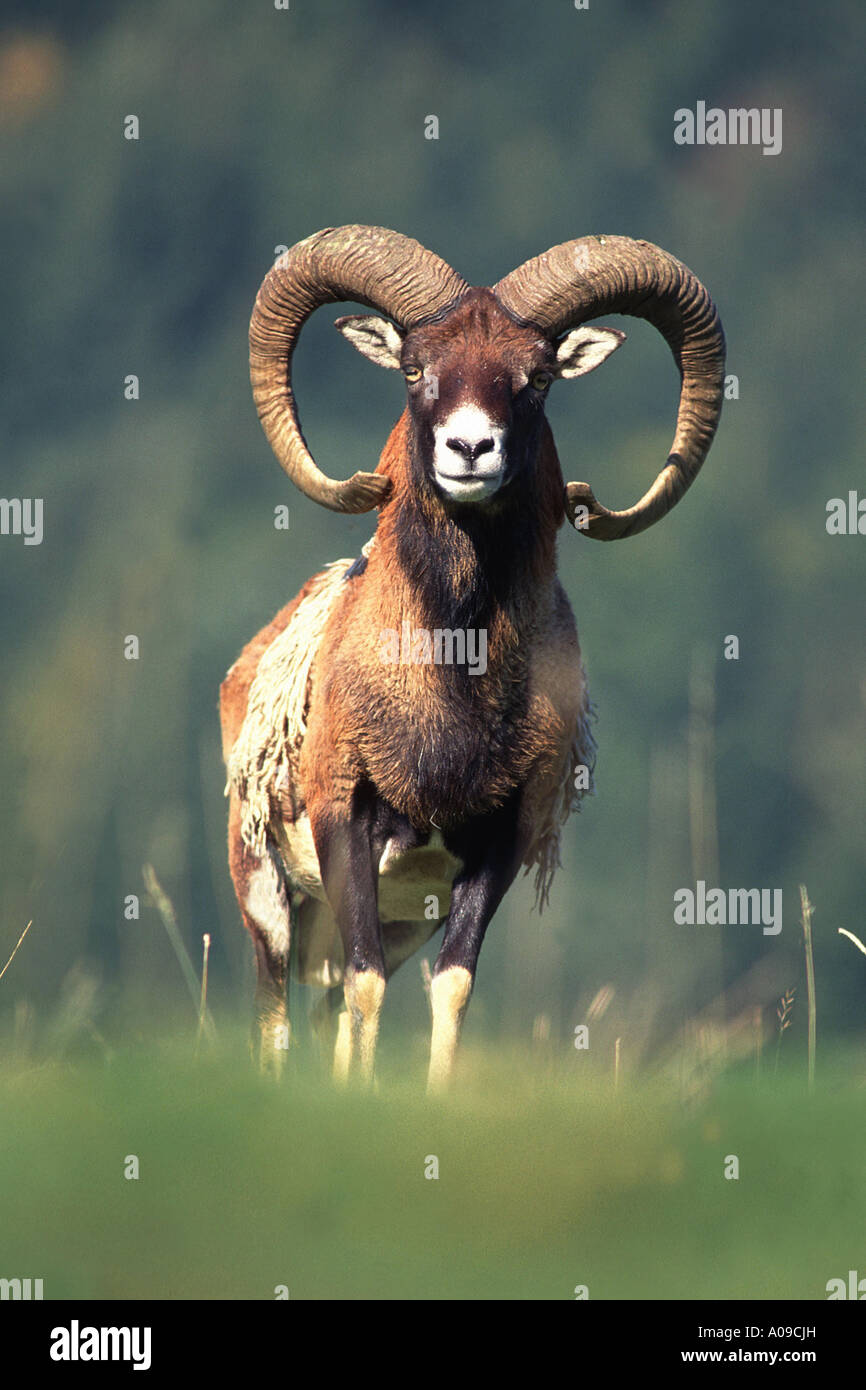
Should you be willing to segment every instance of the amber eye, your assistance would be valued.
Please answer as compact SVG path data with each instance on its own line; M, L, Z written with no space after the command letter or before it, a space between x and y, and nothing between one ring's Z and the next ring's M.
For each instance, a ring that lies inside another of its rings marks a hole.
M533 388L539 391L545 391L549 386L553 378L551 374L546 372L539 372L531 377L530 382Z
M419 381L423 374L421 368L416 366L409 366L402 369L405 378L408 383L413 384Z

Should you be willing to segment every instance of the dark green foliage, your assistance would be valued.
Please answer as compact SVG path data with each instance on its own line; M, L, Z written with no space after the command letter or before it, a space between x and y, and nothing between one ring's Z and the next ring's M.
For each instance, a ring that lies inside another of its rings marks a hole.
M862 933L866 538L827 536L825 502L862 484L862 269L857 142L861 124L853 53L863 44L864 10L854 3L811 9L673 0L665 6L570 4L406 7L293 1L288 13L212 0L158 5L94 4L7 7L0 49L30 73L32 100L7 83L0 113L4 266L0 371L4 495L45 498L45 540L39 548L0 538L2 940L11 948L29 918L35 926L2 986L2 1008L25 996L50 1010L74 965L100 976L109 1032L147 1014L156 1023L185 1006L182 980L153 909L126 921L122 905L151 861L171 895L192 957L209 929L214 1001L243 997L246 950L227 875L216 702L219 680L244 643L326 560L359 552L373 521L328 515L289 489L252 412L245 338L254 293L278 246L339 222L377 222L417 236L475 283L489 283L551 243L592 232L619 232L660 242L691 265L718 300L740 386L697 485L667 522L633 542L603 547L563 534L560 567L579 622L598 719L598 794L567 832L549 915L531 916L528 884L510 896L488 938L470 1027L526 1035L540 1011L565 1035L601 983L653 995L656 1033L668 1034L767 951L780 958L767 1004L801 971L796 884L806 881L813 903L820 1033L863 1025L863 962L835 935L838 925ZM677 380L665 347L649 327L626 320L631 342L596 377L556 388L549 408L567 477L588 479L609 506L630 503L657 472L671 436ZM774 939L755 929L672 928L672 891L692 881L685 768L689 674L695 649L710 651L716 677L716 766L721 884L784 888L785 929ZM306 436L335 477L371 467L401 406L401 382L351 355L329 326L338 309L307 327L295 375ZM773 159L752 148L684 149L673 144L673 110L698 101L784 108L784 150ZM425 1023L415 965L392 992L391 1019ZM740 636L740 661L721 659L726 634ZM273 507L290 505L290 532L274 530ZM126 374L140 376L141 400L123 400ZM127 633L141 639L140 661L122 659ZM439 142L422 138L427 113L440 116ZM140 141L122 138L126 114L139 115Z

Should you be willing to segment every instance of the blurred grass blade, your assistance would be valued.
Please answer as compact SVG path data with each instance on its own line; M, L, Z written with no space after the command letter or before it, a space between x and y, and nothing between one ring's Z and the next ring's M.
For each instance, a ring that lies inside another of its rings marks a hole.
M198 1028L196 1042L196 1057L198 1054L202 1035L205 1025L207 1014L207 991L209 954L211 939L209 933L204 933L203 938L203 959Z
M814 908L809 899L806 885L800 885L801 908L806 958L808 1021L808 1082L810 1090L814 1087L815 1073L816 1029L816 1009L814 965L812 943L811 921Z
M145 885L162 920L178 961L192 999L198 1017L201 1005L201 987L189 954L184 944L177 925L176 915L170 899L160 884L152 866L147 863L142 870ZM209 1012L205 1009L205 1029L209 1038L215 1037L215 1027Z
M853 942L864 955L866 955L866 947L863 943L857 936L843 928L839 928L838 932Z
M27 933L32 925L32 921L27 924L9 958L0 973L0 979L2 979L23 941Z

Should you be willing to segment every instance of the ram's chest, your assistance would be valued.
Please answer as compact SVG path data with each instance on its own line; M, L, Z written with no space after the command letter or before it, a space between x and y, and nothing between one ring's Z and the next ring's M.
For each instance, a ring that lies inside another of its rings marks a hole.
M524 780L536 755L538 721L527 720L525 729L457 691L450 700L440 691L396 691L359 683L349 700L331 684L316 690L295 779L277 799L289 863L300 885L316 895L318 872L306 809L310 802L340 804L343 814L349 813L359 781L369 784L387 808L417 835L452 827L469 818L501 805ZM387 848L379 874L398 870L401 878L417 871L420 881L430 876L432 894L443 881L434 844L408 843L403 839ZM407 915L395 908L394 917Z
M355 723L357 748L366 772L382 797L417 825L454 823L454 810L459 807L461 818L487 811L500 804L518 787L524 784L544 748L547 730L541 728L528 700L517 698L484 699L481 691L465 691L470 677L449 684L446 678L413 691L408 698L400 692L383 697L374 717Z

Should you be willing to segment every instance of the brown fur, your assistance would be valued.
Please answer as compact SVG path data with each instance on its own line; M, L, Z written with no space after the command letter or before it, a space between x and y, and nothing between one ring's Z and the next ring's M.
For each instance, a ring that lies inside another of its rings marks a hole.
M403 620L430 629L443 624L443 615L432 611L426 595L396 561L395 531L405 507L414 505L407 473L406 414L392 432L379 466L395 483L391 500L383 509L363 582L347 583L344 599L332 610L315 662L309 728L300 766L306 806L348 809L358 780L367 776L387 800L423 830L500 805L513 788L529 783L534 813L538 814L538 784L561 780L585 697L576 631L568 603L555 575L553 532L563 515L561 475L550 436L546 441L547 486L536 499L542 530L551 538L545 553L515 558L515 571L523 570L523 584L514 587L504 603L493 602L484 618L488 629L487 675L477 680L444 665L386 664L380 660L378 637L384 629L399 630ZM431 527L445 557L445 580L459 601L478 583L477 560L465 538L439 509L426 502ZM437 745L429 782L418 765L430 737Z
M265 854L244 843L238 784L232 789L229 830L230 866L246 924L256 943L260 969L259 1016L272 1026L287 965L249 904L251 885L269 883L278 864L283 886L275 882L264 908L277 916L283 891L302 938L297 959L305 960L316 921L326 943L311 953L332 984L341 979L345 958L326 903L304 895L286 838L286 826L307 813L316 843L338 844L358 813L358 788L368 787L425 838L519 805L514 866L536 867L539 897L543 903L558 860L559 828L580 797L572 785L576 764L593 765L594 745L589 728L589 708L574 619L556 573L556 533L564 519L564 484L552 436L540 405L526 416L531 437L525 464L480 513L444 506L424 468L425 431L465 399L507 424L511 400L530 374L548 366L552 349L531 330L514 324L486 291L472 291L457 311L405 337L404 360L421 346L443 389L432 406L405 410L389 437L377 469L393 483L363 569L342 582L317 641L307 689L306 734L287 786L273 786ZM400 630L405 621L414 629L485 629L487 672L477 677L457 665L383 662L380 634ZM320 580L316 575L244 649L220 689L224 755L228 761L244 723L252 685L263 656ZM381 923L386 975L437 928L435 923ZM349 889L354 869L331 865L330 906ZM346 974L347 1001L351 1004L357 972Z

